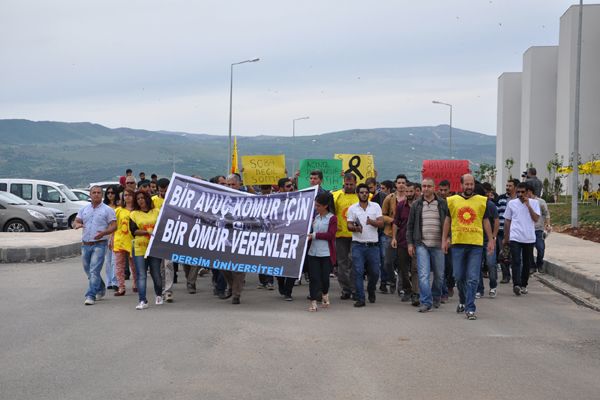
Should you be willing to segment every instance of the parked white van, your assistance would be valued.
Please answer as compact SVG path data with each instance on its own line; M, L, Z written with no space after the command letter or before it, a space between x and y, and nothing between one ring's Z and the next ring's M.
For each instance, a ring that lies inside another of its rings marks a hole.
M68 219L68 226L71 227L78 211L90 202L80 201L77 197L66 185L50 181L27 179L0 178L0 191L4 191L12 193L33 205L51 207L62 211Z

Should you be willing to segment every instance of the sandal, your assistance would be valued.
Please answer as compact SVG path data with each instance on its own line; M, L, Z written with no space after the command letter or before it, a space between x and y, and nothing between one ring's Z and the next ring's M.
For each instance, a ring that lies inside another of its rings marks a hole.
M317 310L317 304L316 300L311 300L310 305L308 309L309 312L316 312Z
M330 302L328 294L323 294L321 304L323 308L328 308L330 304Z

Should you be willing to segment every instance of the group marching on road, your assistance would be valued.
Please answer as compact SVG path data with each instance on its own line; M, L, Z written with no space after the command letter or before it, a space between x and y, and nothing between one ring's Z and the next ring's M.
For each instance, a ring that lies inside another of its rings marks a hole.
M485 278L489 281L488 297L497 297L498 283L512 284L514 296L527 295L530 274L542 269L545 245L544 240L551 228L548 207L540 197L541 187L534 168L530 168L524 182L511 178L506 184L506 192L498 197L490 183L478 183L470 173L460 177L461 193L451 193L449 180L438 182L425 176L420 183L410 182L404 174L397 175L395 182L388 180L379 183L373 177L358 185L354 173L344 173L342 189L330 192L320 187L324 176L318 169L310 172L310 184L317 187L314 215L308 239L309 243L303 267L304 279L309 282L308 311L331 307L330 278L337 277L341 301L353 299L355 308L365 307L367 303L376 303L376 294L397 294L402 302L409 302L422 313L441 308L458 291L457 313L465 315L468 320L476 320L476 300L485 295ZM126 296L126 281L131 277L132 291L138 295L137 310L148 309L146 281L149 272L153 285L156 305L172 302L179 264L145 255L170 182L153 174L149 181L141 171L138 182L129 168L118 184L103 191L98 185L90 189L91 203L80 210L75 221L75 228L82 228L82 262L88 281L84 304L93 305L112 289L114 296ZM221 299L231 299L232 304L240 304L246 273L211 269L213 294ZM240 174L213 177L210 182L237 190L265 195L296 190L297 177L279 179L278 185L244 186ZM210 271L197 266L182 265L188 293L196 293L196 279ZM295 278L277 277L277 289L285 301L292 301L293 288L300 282ZM275 290L274 276L259 275L259 289ZM104 265L106 284L100 275ZM498 270L503 278L498 282Z

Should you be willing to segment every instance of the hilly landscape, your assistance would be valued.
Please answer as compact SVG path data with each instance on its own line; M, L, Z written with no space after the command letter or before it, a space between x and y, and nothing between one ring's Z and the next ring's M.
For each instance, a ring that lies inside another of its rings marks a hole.
M112 129L90 122L74 123L6 119L0 121L0 177L44 179L61 182L73 187L85 187L90 182L117 179L128 167L136 172L156 173L160 176L170 176L173 170L185 174L209 177L226 172L228 153L228 140L227 136L120 128ZM380 180L392 178L399 173L404 173L413 179L419 179L422 159L448 159L448 125L426 127L358 129L296 137L296 149L294 153L291 136L271 136L237 137L239 156L255 154L285 154L288 166L305 158L332 158L334 153L369 153L373 155ZM453 128L454 158L471 160L474 171L480 163L495 164L495 137L475 132Z

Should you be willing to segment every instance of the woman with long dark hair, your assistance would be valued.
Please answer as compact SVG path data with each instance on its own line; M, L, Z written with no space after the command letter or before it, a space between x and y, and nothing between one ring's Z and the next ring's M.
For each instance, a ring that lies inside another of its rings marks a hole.
M107 289L112 289L116 291L118 290L118 283L115 271L115 261L113 249L114 241L114 234L111 234L109 238L107 251L105 257L105 270ZM114 210L117 208L119 203L118 198L117 186L108 186L105 191L103 202Z
M116 270L116 274L118 285L118 291L113 295L118 296L122 296L126 294L125 281L125 275L126 261L129 260L129 264L133 277L133 283L132 288L135 293L137 290L136 273L132 256L132 245L133 237L130 230L130 214L135 208L135 201L134 199L135 193L132 189L126 188L123 193L123 202L115 211L117 219L117 229L114 234L114 242L113 247Z
M315 208L317 212L313 221L312 232L308 235L311 242L307 255L309 272L309 281L310 303L308 311L314 312L317 311L317 301L321 301L321 306L325 308L329 307L330 303L328 294L329 290L329 275L336 261L335 240L337 228L337 219L335 212L333 201L333 197L329 192L324 192L317 196L315 200Z
M133 257L137 275L137 283L139 302L135 309L142 310L148 308L148 302L146 296L146 287L147 271L150 270L150 274L152 278L156 298L155 305L162 305L163 301L162 294L161 259L149 256L145 258L145 254L158 217L158 209L154 207L153 203L149 194L138 190L135 194L135 210L130 213L130 230L134 237L134 242L133 247L134 253Z

